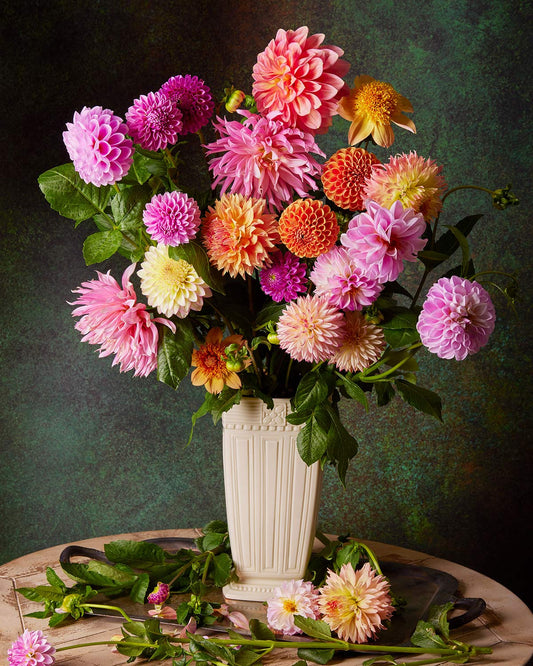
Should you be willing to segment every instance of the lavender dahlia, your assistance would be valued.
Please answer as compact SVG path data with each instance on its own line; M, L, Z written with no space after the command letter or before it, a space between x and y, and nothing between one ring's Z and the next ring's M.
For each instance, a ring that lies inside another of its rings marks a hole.
M148 95L142 95L130 106L126 115L126 120L128 124L129 132L135 143L148 150L159 150L175 143L178 135L182 130L182 113L172 102L168 96L159 92L149 92Z
M13 643L7 653L8 657L8 662L10 666L50 666L55 663L55 659L54 655L56 651L54 647L47 641L41 630L32 631L26 630Z
M182 76L176 76L172 77L161 87L160 91L170 98L182 114L183 127L180 134L185 134L198 132L208 122L212 115L214 108L214 102L209 87L199 77L188 75Z
M147 205L143 213L143 220L152 239L159 243L172 246L176 246L186 243L196 235L200 225L200 210L195 200L184 193L173 191L155 195Z
M271 297L275 302L290 301L297 297L298 293L302 293L306 291L306 264L298 259L295 255L288 251L284 253L280 251L272 255L272 264L268 267L261 270L259 275L261 287L264 293Z

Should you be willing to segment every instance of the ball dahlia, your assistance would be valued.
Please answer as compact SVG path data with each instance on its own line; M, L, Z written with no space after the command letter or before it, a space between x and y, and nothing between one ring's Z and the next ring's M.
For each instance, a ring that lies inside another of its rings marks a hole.
M299 257L313 258L330 250L336 242L339 232L339 227L335 213L326 205L317 200L311 199L298 199L289 205L283 212L279 220L279 232L281 240L292 253Z
M365 317L359 312L345 312L345 331L340 345L331 360L339 370L355 373L364 370L380 359L386 344L382 329L366 321Z
M295 625L294 620L295 615L307 618L318 619L318 592L311 582L301 579L287 581L275 590L272 597L267 602L267 621L269 626L273 631L288 635L302 634L302 630Z
M148 95L141 95L129 108L126 114L126 120L128 124L129 133L135 143L139 144L142 148L155 151L166 148L168 144L172 145L176 142L178 135L182 130L182 113L165 94L158 92L149 92Z
M198 77L187 74L172 77L161 87L160 91L170 98L182 115L182 120L183 126L180 134L185 134L198 132L204 126L205 126L211 117L214 109L214 101L210 89L203 80Z
M298 293L302 293L307 290L306 277L306 272L307 268L305 263L300 261L297 257L288 251L283 253L280 251L271 255L272 262L270 266L262 269L260 272L260 282L262 290L276 302L286 301L290 301L297 297Z
M364 211L367 196L365 192L367 178L371 178L373 165L380 164L378 158L373 154L361 148L350 147L339 150L330 157L324 166L321 178L324 192L328 198L341 208L352 211Z
M143 220L149 234L154 241L167 245L174 246L189 242L196 234L200 225L200 210L195 200L182 192L173 191L156 194L146 206L143 212Z

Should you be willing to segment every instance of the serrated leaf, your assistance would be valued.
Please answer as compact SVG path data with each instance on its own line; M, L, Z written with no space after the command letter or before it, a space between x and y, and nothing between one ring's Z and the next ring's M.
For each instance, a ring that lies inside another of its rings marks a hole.
M434 392L401 379L396 379L395 385L402 398L409 404L415 408L436 418L442 421L442 405L440 397Z
M149 187L144 187L137 185L122 190L111 198L111 208L115 222L119 229L130 234L135 234L139 228L143 227L143 211L146 205L151 199L151 191Z
M297 439L297 445L300 456L308 466L319 460L327 450L328 442L328 430L323 427L319 421L316 414L313 414L299 433Z
M202 543L202 547L203 551L212 550L216 548L223 543L225 537L225 533L219 533L211 532L213 533L207 533L203 538Z
M344 389L350 398L354 399L364 406L366 411L368 411L368 400L366 394L360 386L355 382L340 373L336 373L338 379L337 383L341 385Z
M323 403L327 399L329 391L327 383L318 371L311 371L302 377L298 385L294 399L294 406L296 411L301 412L312 412L315 408Z
M95 263L99 263L109 258L117 251L121 244L122 240L122 233L118 230L113 229L111 230L97 232L87 237L83 244L83 255L87 266Z
M297 652L298 656L306 660L314 663L323 664L327 664L333 659L335 652L333 649L305 648L300 648Z
M64 591L66 590L66 585L53 569L50 567L46 567L46 576L48 583L52 586Z
M156 544L142 541L122 540L116 540L105 544L104 549L107 558L112 562L135 565L141 568L143 564L150 563L162 564L165 560L165 552L161 547Z
M70 617L68 613L53 613L49 620L48 624L50 627L54 627L59 625L64 622Z
M413 634L411 637L411 643L417 647L428 648L440 648L445 649L449 647L446 641L444 641L442 637L438 635L433 625L425 621L420 620L417 625Z
M382 663L391 664L394 666L398 666L398 661L391 655L382 655L377 657L373 657L364 661L362 666L373 666L377 664L384 664Z
M231 557L226 553L220 553L213 558L213 580L215 585L220 588L229 582L229 580L233 564Z
M261 660L264 655L263 653L258 654L251 649L245 647L241 647L238 651L235 657L235 664L238 666L250 666L257 663Z
M50 586L40 585L33 588L17 588L17 592L21 594L26 598L32 601L43 602L47 601L62 602L64 595L63 590L55 586Z
M310 618L306 618L295 614L294 619L295 625L303 631L309 637L327 640L331 638L331 630L328 624L321 620L315 620Z
M228 529L227 524L223 521L217 520L213 520L208 523L202 528L202 532L206 535L210 533L223 534L227 533Z
M157 379L175 389L177 389L181 381L189 372L194 344L194 338L192 326L189 320L185 319L177 319L176 326L176 332L174 333L166 326L160 326L160 340L158 350Z

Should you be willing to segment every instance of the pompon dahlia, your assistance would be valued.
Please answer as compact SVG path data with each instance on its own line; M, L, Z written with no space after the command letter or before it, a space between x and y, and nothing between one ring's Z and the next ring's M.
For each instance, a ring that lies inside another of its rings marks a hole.
M335 246L330 251L317 257L310 275L310 279L315 285L315 293L326 298L331 305L343 310L360 310L374 302L383 288L383 284L374 279L368 278L351 258L345 247Z
M204 343L198 350L194 350L192 354L191 366L195 368L191 375L192 385L199 386L205 385L205 389L210 393L217 394L221 392L225 386L236 389L241 388L241 380L236 372L228 370L226 363L226 356L225 351L226 347L232 344L242 345L244 339L239 335L231 335L223 339L223 334L221 328L212 328L208 333Z
M281 348L287 352L292 358L298 361L318 362L331 359L341 344L345 327L343 313L336 308L328 304L327 299L317 296L309 295L300 297L288 305L283 312L278 321L277 330Z
M375 573L368 562L356 571L350 563L342 565L339 575L330 570L325 585L319 590L320 594L318 602L322 614L322 618L337 634L341 640L345 640L355 643L365 643L376 634L378 630L383 628L383 622L390 619L394 611L391 601L389 583L382 575Z
M359 312L345 312L345 332L340 346L330 361L340 370L354 373L362 371L377 361L381 356L386 344L382 329L366 321L364 316Z
M417 252L423 249L427 241L421 237L427 226L421 213L416 213L410 208L404 209L400 201L394 202L390 209L381 206L375 202L367 201L367 211L352 218L346 231L341 237L341 243L347 249L352 260L370 277L382 282L395 280L403 269L403 261L415 261Z
M264 52L260 53L253 68L253 93L259 112L281 121L287 126L296 127L305 131L324 134L331 123L331 117L337 114L337 104L342 95L346 94L347 88L343 80L350 67L349 63L341 59L343 50L335 46L321 46L324 39L324 34L308 35L308 28L304 26L294 31L278 30L275 39L271 40Z
M183 259L174 260L168 256L168 247L161 244L157 246L151 246L145 254L145 259L138 274L141 279L141 291L147 298L149 305L156 308L159 312L169 317L176 314L179 318L185 318L191 310L200 311L203 306L203 298L209 298L212 294L211 290L198 274L193 266Z
M69 304L78 306L72 312L73 317L82 316L74 327L83 334L82 342L100 345L99 357L105 357L115 353L115 358L112 365L120 364L120 373L135 369L134 376L148 376L157 366L158 334L157 323L164 324L175 333L175 323L163 318L151 318L144 304L138 303L134 288L129 280L135 268L134 263L124 271L121 288L115 279L108 274L97 272L98 278L81 284L73 293L81 294L76 301Z
M234 277L241 275L252 274L254 270L270 264L270 255L279 239L275 215L265 212L265 201L261 199L249 198L239 194L225 194L209 208L202 224L201 234L210 261L217 269Z
M198 77L187 74L172 77L161 87L160 91L169 97L182 114L182 118L183 126L180 134L185 134L198 132L204 126L205 126L211 117L214 109L214 101L210 89L203 80Z
M494 329L496 317L495 310L488 292L480 284L456 276L440 278L429 290L417 323L417 328L424 346L441 358L463 360L467 355L475 353L487 343Z
M159 605L164 604L167 600L170 594L170 589L168 584L162 582L158 582L156 586L152 592L148 594L147 599L148 603Z
M149 235L158 243L174 246L189 242L196 234L200 225L200 210L195 200L182 192L173 191L156 194L146 206L143 212L143 219Z
M54 655L56 651L43 634L41 630L32 631L26 630L12 644L11 648L7 652L9 666L49 666L55 663L55 659Z
M311 134L285 126L280 122L241 110L246 119L242 122L218 118L218 122L214 124L220 135L218 140L206 146L206 151L209 156L209 167L215 177L213 187L220 184L222 193L228 191L267 200L270 210L281 208L282 204L293 199L295 193L301 197L306 196L308 192L316 187L315 177L319 176L322 166L310 155L313 153L324 156Z
M336 242L339 232L339 227L335 213L326 205L317 200L311 199L298 199L289 205L283 212L279 220L279 232L281 240L292 253L299 257L313 258L330 250Z
M401 202L405 208L411 208L416 212L423 213L426 223L435 218L442 208L442 197L447 187L445 180L441 175L442 167L437 165L435 161L419 156L413 151L408 154L402 154L395 156L391 156L387 164L379 164L373 167L366 184L366 197L388 208L397 200Z
M275 302L290 301L297 297L298 293L302 293L306 291L307 287L306 280L306 272L307 268L305 263L300 261L297 257L288 251L284 253L279 251L271 255L272 264L260 271L260 282L263 292L272 298Z
M375 155L361 148L350 147L339 150L328 159L323 168L321 179L325 195L338 206L346 210L355 211L364 211L366 198L365 191L367 179L371 177L373 165L379 165L380 161Z
M412 112L413 108L410 102L396 91L390 84L376 80L366 75L356 76L354 83L354 88L350 90L349 94L342 98L338 106L338 113L345 119L351 121L348 138L350 144L354 145L371 135L374 141L382 147L388 148L394 142L394 133L391 126L391 122L416 134L416 129L413 121L403 114L403 112Z
M318 619L318 592L311 582L301 579L287 581L273 591L273 595L267 602L267 621L270 628L276 632L286 635L302 634L302 630L295 625L294 620L295 615L307 618Z
M126 175L133 161L133 143L127 136L128 128L121 118L115 115L110 110L97 106L92 108L84 107L81 112L74 112L73 123L66 123L67 131L63 132L63 140L76 171L85 182L98 186L113 184Z
M128 124L129 133L135 143L139 144L144 149L157 151L175 143L183 128L181 111L173 103L169 97L159 92L149 92L148 95L141 95L129 108L126 114L126 120Z

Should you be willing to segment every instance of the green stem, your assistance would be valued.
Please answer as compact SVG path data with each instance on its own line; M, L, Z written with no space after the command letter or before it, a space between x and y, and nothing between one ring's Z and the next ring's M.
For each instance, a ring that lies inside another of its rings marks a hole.
M230 334L231 335L235 334L235 331L231 323L221 311L212 303L212 299L208 299L208 303L212 308L219 316L222 320L226 326Z
M262 380L262 374L260 369L257 363L253 350L249 346L248 341L244 340L244 346L248 352L249 356L260 386L261 388Z
M426 266L420 282L411 302L411 309L413 308L416 303L421 292L427 277L430 271L431 270L427 267Z
M120 613L124 618L127 622L131 622L131 619L120 607L103 604L80 604L80 607L89 609L94 608L116 611Z
M371 382L380 381L394 372L405 363L413 357L410 355L405 357L399 362L384 372L377 375L366 376L362 375L360 379L365 382ZM412 350L422 346L421 342L415 343L409 347L406 351Z
M120 190L117 183L116 182L112 185L114 185L114 190L115 188L116 192L120 194Z
M358 545L365 551L370 562L372 567L378 574L383 575L382 571L376 558L373 552L369 547L362 543L358 541Z
M483 187L471 185L460 185L462 186L457 186L447 191L441 199L442 204L450 194L459 190L467 189L471 189L478 190L485 192L492 195L493 191L489 189Z
M286 390L288 389L289 379L293 363L293 358L291 357L288 364L285 380L285 382L284 386Z
M202 584L205 584L207 579L208 571L210 563L214 556L212 552L208 551L206 559L202 576Z
M165 147L164 152L168 160L173 168L176 168L176 163L174 159L172 154L168 148L166 148Z

